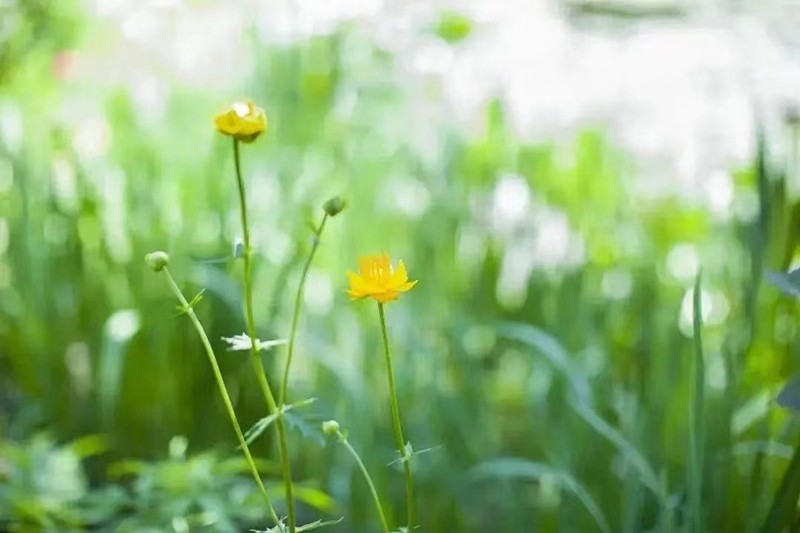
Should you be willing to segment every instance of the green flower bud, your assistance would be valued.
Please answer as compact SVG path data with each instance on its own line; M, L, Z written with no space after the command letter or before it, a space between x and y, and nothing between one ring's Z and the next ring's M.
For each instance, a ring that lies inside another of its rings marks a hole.
M169 264L170 258L166 252L162 251L156 251L146 255L145 260L149 267L152 268L155 272L159 272Z
M335 196L326 201L323 206L324 211L331 217L335 216L345 209L347 202L339 196Z
M333 420L329 420L322 423L322 429L324 434L329 436L338 434L340 430L340 427L337 421Z

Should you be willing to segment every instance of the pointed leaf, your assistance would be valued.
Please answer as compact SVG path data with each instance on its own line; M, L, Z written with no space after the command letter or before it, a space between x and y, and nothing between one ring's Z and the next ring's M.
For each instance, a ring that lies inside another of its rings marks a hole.
M320 429L320 424L322 417L317 415L298 412L287 409L284 415L284 418L289 428L297 431L305 438L323 446L325 442L324 435Z
M274 413L259 420L249 429L244 433L245 441L248 446L258 438L278 417L278 413ZM241 446L237 447L241 449Z
M309 531L332 525L338 524L343 520L343 516L337 520L332 520L328 521L318 520L314 522L297 527L294 531L301 532ZM288 529L282 523L265 530L259 530L251 529L251 533L284 533Z
M776 400L778 404L782 407L800 411L800 373L796 374L787 382L779 393Z
M787 273L772 271L766 272L766 278L772 285L785 294L791 296L796 297L800 297L800 267Z
M551 478L563 489L572 493L584 506L594 519L599 529L605 533L610 533L611 530L605 517L600 508L586 488L582 485L568 472L546 464L519 458L508 457L495 459L482 463L472 470L473 475L480 478L531 479L539 480L543 477Z
M339 524L343 519L341 516L338 520L332 520L326 521L318 520L314 522L296 528L296 531L300 532L309 531L320 528L333 525Z

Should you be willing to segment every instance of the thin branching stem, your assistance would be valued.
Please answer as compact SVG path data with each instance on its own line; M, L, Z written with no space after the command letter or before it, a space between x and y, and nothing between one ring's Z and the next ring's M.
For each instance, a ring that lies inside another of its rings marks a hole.
M326 212L320 224L314 231L314 238L312 247L305 263L297 289L295 298L287 350L287 355L280 394L280 404L285 404L288 399L288 381L294 350L296 337L296 333L299 321L301 303L305 284L312 262L320 243L322 233L324 229L329 216Z
M252 262L252 251L249 232L245 186L242 176L240 158L239 141L234 138L233 143L235 169L239 194L241 219L243 235L244 283L244 291L247 327L249 336L251 340L251 360L254 372L263 396L271 413L276 414L276 421L280 459L285 489L289 531L295 533L296 525L291 471L286 434L286 429L282 413L276 402L268 381L257 343L257 336L253 311Z
M382 506L372 479L359 455L348 441L345 434L338 430L336 434L339 440L347 450L353 458L358 466L368 486L382 525L383 531L389 533L389 527Z
M270 516L277 524L282 524L272 504L269 496L262 481L247 443L241 429L214 352L203 326L166 267L163 267L164 272L171 290L180 303L181 307L190 318L203 344L214 374L218 388L226 410L252 475L267 506Z

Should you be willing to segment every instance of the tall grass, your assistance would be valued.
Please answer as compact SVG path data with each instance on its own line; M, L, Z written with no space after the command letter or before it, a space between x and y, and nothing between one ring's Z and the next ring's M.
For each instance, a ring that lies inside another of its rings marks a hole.
M402 476L386 465L395 459L379 334L372 311L347 302L344 273L358 255L387 249L404 260L419 286L391 311L395 374L405 429L417 449L434 448L414 459L416 520L427 531L756 531L762 526L787 466L787 447L797 443L797 422L771 402L777 389L797 368L796 304L761 284L764 269L786 270L796 251L796 207L784 195L785 170L769 164L768 139L762 138L751 167L733 173L737 210L720 220L700 204L673 197L645 201L635 196L635 163L597 130L582 130L571 142L531 144L511 134L501 101L487 103L483 128L472 133L435 123L435 156L417 136L407 94L396 84L394 60L355 28L283 48L260 50L252 97L266 106L274 128L248 154L255 256L254 301L259 331L285 337L290 326L293 294L314 237L305 225L320 200L342 191L349 201L347 212L326 230L309 271L290 379L293 398L315 397L318 418L342 420L374 481L389 523L402 523L405 496ZM34 111L83 88L38 89L22 78L1 87L4 112L22 116L21 141L0 137L0 435L17 441L47 427L62 441L93 432L107 436L109 451L85 465L94 485L110 482L108 466L123 458L160 459L172 436L187 436L190 454L213 448L224 457L236 452L218 443L230 431L223 408L209 391L215 386L190 323L176 319L169 296L140 262L152 249L170 249L175 275L206 294L195 310L216 347L236 411L245 427L267 415L242 354L221 352L219 338L246 329L241 317L240 266L229 259L238 222L235 192L230 185L229 143L215 137L208 120L224 98L187 87L173 87L160 128L144 123L124 90L96 90L88 93L110 130L109 152L88 156L75 149L70 126ZM337 531L378 530L372 495L355 464L337 447L321 447L307 415L295 419L290 445L303 524L322 507L345 517ZM541 262L510 292L509 272L554 212L563 213L584 253L580 261L564 264ZM511 174L533 195L529 210L506 231L497 230L491 207L498 185ZM678 245L696 252L711 305L700 348L700 290L668 264ZM352 49L360 50L361 71L345 60ZM252 445L258 457L272 444L263 438ZM274 359L268 373L279 376L281 359ZM682 303L694 294L694 317ZM274 464L264 464L261 471L277 476Z

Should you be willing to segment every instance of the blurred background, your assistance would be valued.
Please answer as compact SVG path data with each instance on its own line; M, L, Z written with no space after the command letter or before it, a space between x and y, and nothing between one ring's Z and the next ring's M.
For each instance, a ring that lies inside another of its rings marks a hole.
M474 0L470 2L375 0L5 0L0 3L0 529L14 531L239 531L267 527L268 520L238 452L199 339L160 277L145 267L143 255L158 248L172 254L172 271L188 297L206 289L197 311L214 344L243 427L266 415L245 354L227 351L219 338L244 332L240 266L231 257L240 229L230 141L213 131L213 116L232 100L248 95L268 111L270 132L242 150L256 251L256 318L262 339L287 336L292 298L323 201L338 193L349 200L347 211L329 222L308 280L292 382L292 400L315 396L317 403L290 418L293 465L303 522L344 516L334 532L372 532L380 530L368 492L349 455L317 430L322 419L337 418L370 469L394 524L404 520L403 478L396 466L377 316L372 304L348 300L345 275L361 255L384 251L405 262L418 287L386 308L406 435L420 453L414 461L421 532L690 531L689 496L701 494L700 520L707 531L754 531L761 526L798 441L798 423L774 398L799 367L796 303L763 281L766 272L792 268L799 236L800 6L792 0ZM697 401L693 285L701 268L704 378ZM282 490L271 437L253 444L265 477L281 509ZM701 466L690 461L691 411L699 400L704 407ZM275 387L284 352L265 355Z

